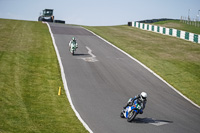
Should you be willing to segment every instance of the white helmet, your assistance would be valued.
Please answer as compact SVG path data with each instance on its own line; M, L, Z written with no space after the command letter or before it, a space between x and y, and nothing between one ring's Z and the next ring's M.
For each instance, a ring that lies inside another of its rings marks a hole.
M75 37L72 37L72 40L76 40Z
M147 93L146 92L142 92L140 95L140 97L143 102L144 99L145 101L147 97Z

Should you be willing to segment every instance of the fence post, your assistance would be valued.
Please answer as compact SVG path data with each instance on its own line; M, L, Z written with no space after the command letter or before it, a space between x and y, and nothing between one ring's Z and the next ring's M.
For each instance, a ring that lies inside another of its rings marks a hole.
M154 25L152 25L152 31L154 31Z
M185 39L188 40L189 40L189 32L185 32Z
M172 29L169 29L169 35L173 36L172 35Z
M196 34L194 34L194 42L198 43L198 35Z
M163 28L163 34L166 34L166 28Z
M180 37L181 33L180 35L181 31L179 30L177 30L177 37L181 38Z
M157 31L159 34L160 30L160 26L157 27Z

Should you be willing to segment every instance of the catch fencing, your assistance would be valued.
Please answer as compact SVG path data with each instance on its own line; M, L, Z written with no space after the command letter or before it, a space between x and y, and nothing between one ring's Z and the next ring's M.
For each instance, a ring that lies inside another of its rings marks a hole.
M169 28L153 25L143 23L135 22L128 22L128 25L134 27L149 31L150 31L158 33L165 35L173 36L179 38L193 42L198 43L200 43L200 35L198 34L188 32L184 31L171 28Z

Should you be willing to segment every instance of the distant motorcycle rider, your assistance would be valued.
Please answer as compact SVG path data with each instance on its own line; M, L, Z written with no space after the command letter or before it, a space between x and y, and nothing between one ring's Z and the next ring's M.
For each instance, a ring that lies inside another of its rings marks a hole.
M78 45L74 36L71 41L69 43L69 48L72 48L70 47L75 46L76 50L78 47Z
M146 92L142 92L142 93L138 95L133 98L130 98L127 103L127 104L124 108L125 110L126 107L131 106L133 105L135 100L138 100L138 103L141 105L142 109L143 110L145 107L147 100L147 93ZM144 112L142 111L140 113L141 114Z

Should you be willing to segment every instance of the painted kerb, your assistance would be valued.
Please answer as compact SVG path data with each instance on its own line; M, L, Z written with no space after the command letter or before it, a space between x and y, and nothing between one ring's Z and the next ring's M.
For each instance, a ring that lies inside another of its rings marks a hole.
M200 43L200 35L198 34L196 34L188 32L175 29L171 28L161 27L162 26L151 25L143 23L136 22L132 22L132 26L138 28L143 29L141 30L146 30L151 31L162 34L172 36L186 40L196 43Z

